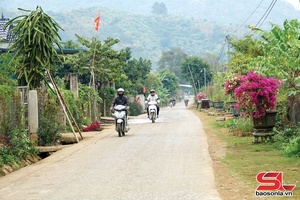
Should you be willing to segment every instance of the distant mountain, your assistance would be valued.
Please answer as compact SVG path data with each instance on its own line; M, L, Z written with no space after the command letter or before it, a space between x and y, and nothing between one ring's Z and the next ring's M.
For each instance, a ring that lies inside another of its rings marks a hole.
M5 17L11 18L20 14L17 10L17 7L34 10L37 5L41 5L44 10L58 22L65 31L60 33L63 40L75 39L75 33L86 38L97 37L102 40L108 37L118 38L122 41L117 48L131 47L133 51L133 56L151 59L155 66L163 51L167 50L173 47L180 47L187 53L191 55L203 55L208 52L219 55L224 39L226 35L231 35L232 37L241 36L249 32L247 25L251 24L255 25L265 12L271 1L263 1L251 18L243 26L239 27L250 15L261 1L259 0L246 1L242 2L234 0L163 0L168 10L168 15L157 15L151 14L151 8L155 0L149 0L145 1L137 0L105 0L97 1L83 0L79 1L61 0L36 0L32 1L10 0L0 0L0 7ZM272 11L265 22L263 27L269 27L268 22L271 21L277 24L282 24L285 19L300 18L300 12L296 10L289 4L282 0L278 0ZM101 10L101 20L100 29L98 34L93 28L94 25L93 20L97 17L98 10Z
M166 5L169 14L181 16L188 18L203 19L213 22L239 25L243 23L247 18L261 2L261 0L242 1L232 0L155 0L94 0L96 1L86 0L75 1L67 0L33 0L29 1L19 0L0 0L0 7L11 10L20 7L30 9L34 9L36 5L40 5L47 11L51 11L55 12L60 11L62 12L80 8L92 7L96 7L96 9L104 8L104 7L136 14L150 14L152 5L156 2L162 2ZM276 23L280 23L285 19L296 18L300 18L300 11L295 9L287 0L278 0L271 13L266 21L271 21ZM249 24L256 24L263 15L273 0L264 0L253 15L249 20Z

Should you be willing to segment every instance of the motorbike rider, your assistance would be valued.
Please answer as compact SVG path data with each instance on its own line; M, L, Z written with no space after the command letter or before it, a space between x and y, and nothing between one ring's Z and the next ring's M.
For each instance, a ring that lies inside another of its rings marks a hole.
M189 100L189 96L187 91L184 95L184 101L187 107Z
M156 106L157 108L157 119L159 116L159 111L160 109L158 105L159 103L159 99L157 95L156 93L155 95L155 90L153 89L149 91L151 92L150 93L146 99L147 102L151 102L152 101L157 102ZM148 119L149 117L149 107L148 105L147 109Z
M111 112L113 110L114 106L119 105L127 106L126 107L126 120L125 124L126 128L126 133L129 129L128 122L128 112L127 112L129 109L129 103L128 99L124 94L124 90L123 88L119 88L118 90L117 88L117 96L113 101L113 102L110 108Z

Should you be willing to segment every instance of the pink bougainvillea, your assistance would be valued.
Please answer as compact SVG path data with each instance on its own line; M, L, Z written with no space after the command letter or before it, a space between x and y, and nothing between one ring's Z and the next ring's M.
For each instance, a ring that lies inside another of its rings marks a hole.
M234 95L237 99L238 103L236 105L237 108L243 109L249 114L255 118L259 118L266 115L266 110L272 110L276 108L276 96L280 83L277 79L270 77L268 78L256 73L252 71L246 75L241 77L241 81L239 85L234 89Z
M240 84L242 80L242 75L238 74L233 74L226 80L225 85L225 94L228 95L234 95L234 91L236 87L237 88Z
M95 131L99 131L100 129L100 122L96 121L94 123L93 121L90 125L83 129L83 132Z
M204 99L205 98L205 94L201 92L199 92L197 96L198 98L198 100Z

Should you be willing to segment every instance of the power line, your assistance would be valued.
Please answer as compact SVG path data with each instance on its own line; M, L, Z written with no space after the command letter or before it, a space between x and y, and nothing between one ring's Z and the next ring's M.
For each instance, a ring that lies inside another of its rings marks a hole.
M254 10L244 22L234 31L232 32L234 33L238 31L250 18L251 16L252 18L252 16L257 10L264 0L261 0L261 1Z
M268 16L272 10L277 1L278 0L272 0L272 1L263 15L254 27L254 28L256 27L260 28ZM252 31L252 30L247 34L248 36Z
M272 10L277 1L278 0L273 0L268 8L268 9L265 13L261 19L264 17L263 21L262 21L258 27L260 27L264 22ZM258 25L261 20L257 23L256 27Z

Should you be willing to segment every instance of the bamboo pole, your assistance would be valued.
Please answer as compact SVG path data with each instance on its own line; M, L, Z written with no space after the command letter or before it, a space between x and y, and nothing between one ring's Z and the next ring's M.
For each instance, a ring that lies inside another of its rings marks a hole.
M63 107L63 109L69 124L75 137L78 143L79 141L73 126L68 115L68 112L70 116L77 129L79 134L81 137L82 140L83 138L83 137L79 128L70 110L61 94L59 89L58 88L57 84L56 84L51 75L49 69L47 69L47 72L51 82L52 82L54 88L56 92L62 107ZM67 108L67 112L66 110Z

